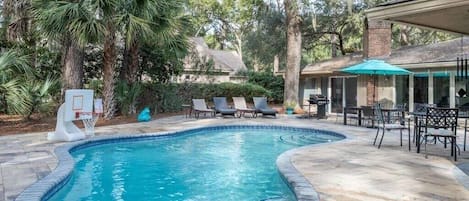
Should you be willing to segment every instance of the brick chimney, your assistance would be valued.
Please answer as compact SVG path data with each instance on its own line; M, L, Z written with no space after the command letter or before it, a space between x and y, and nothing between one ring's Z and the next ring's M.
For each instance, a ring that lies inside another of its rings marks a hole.
M363 54L364 58L383 57L389 56L391 53L391 23L383 21L369 21L365 18L365 24L363 38L363 43L364 47Z
M363 56L365 59L372 58L388 57L391 53L391 40L392 38L391 23L383 21L369 21L365 18L365 23L363 38ZM376 83L373 79L378 79L370 75L367 80L367 104L371 106L374 102L379 100L378 91L374 85ZM375 93L375 100L373 100L373 93Z

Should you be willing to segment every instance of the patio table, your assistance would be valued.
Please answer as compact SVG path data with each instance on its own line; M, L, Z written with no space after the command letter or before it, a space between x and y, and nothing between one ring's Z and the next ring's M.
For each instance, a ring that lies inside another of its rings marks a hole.
M348 111L357 111L358 115L358 126L361 126L362 124L362 113L363 109L360 107L352 106L348 106L350 107L344 107L344 114L343 118L344 125L347 125L347 115ZM399 108L383 108L381 109L385 114L386 112L387 122L389 123L391 119L391 113L394 112L402 112L402 114L403 116L405 111Z
M192 111L193 109L191 104L182 104L181 106L183 109L185 114L185 118L190 118L192 114Z

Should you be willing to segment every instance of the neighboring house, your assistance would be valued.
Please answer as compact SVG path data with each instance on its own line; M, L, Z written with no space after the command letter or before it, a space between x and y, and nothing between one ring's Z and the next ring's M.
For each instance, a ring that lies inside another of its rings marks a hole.
M184 71L178 76L173 79L176 82L180 83L184 82L201 83L215 83L228 82L241 83L247 81L246 77L236 75L240 72L247 71L247 69L241 58L235 51L215 50L209 48L202 37L198 37L190 39L192 47L189 55L185 58L184 65Z

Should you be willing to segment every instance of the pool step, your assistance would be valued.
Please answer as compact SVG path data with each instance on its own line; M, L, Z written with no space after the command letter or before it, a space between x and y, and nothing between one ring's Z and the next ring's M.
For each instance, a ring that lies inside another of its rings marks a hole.
M319 142L328 141L328 139L320 138L319 139L315 136L303 135L282 135L284 136L280 136L280 141L286 144L288 144L298 146L298 145L300 146L304 145L317 143Z
M272 197L270 198L262 199L259 201L288 201L289 199L282 197Z

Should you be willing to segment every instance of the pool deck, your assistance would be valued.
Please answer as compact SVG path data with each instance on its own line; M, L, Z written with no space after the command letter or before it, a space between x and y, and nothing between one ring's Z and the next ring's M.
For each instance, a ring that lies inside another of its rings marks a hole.
M399 136L397 132L387 133L380 150L371 144L377 130L351 126L344 126L331 120L299 119L289 116L281 116L277 119L263 118L249 119L220 118L202 119L188 119L181 116L176 116L143 123L139 123L100 127L96 128L97 136L108 135L152 133L166 131L174 131L212 125L246 124L253 125L263 124L272 125L307 127L334 131L346 135L347 139L342 141L315 146L308 146L292 151L290 161L293 165L312 185L319 195L321 200L463 200L469 200L469 177L460 170L449 156L449 151L441 149L441 144L429 146L429 158L425 158L423 153L417 154L414 146L410 153L407 149L407 132L404 136L404 147L399 146ZM13 200L27 187L48 174L57 166L57 160L54 154L54 148L66 143L51 143L46 140L47 133L32 133L18 135L4 136L0 137L0 200ZM461 154L458 158L458 166L469 168L469 150L464 153L461 149Z

